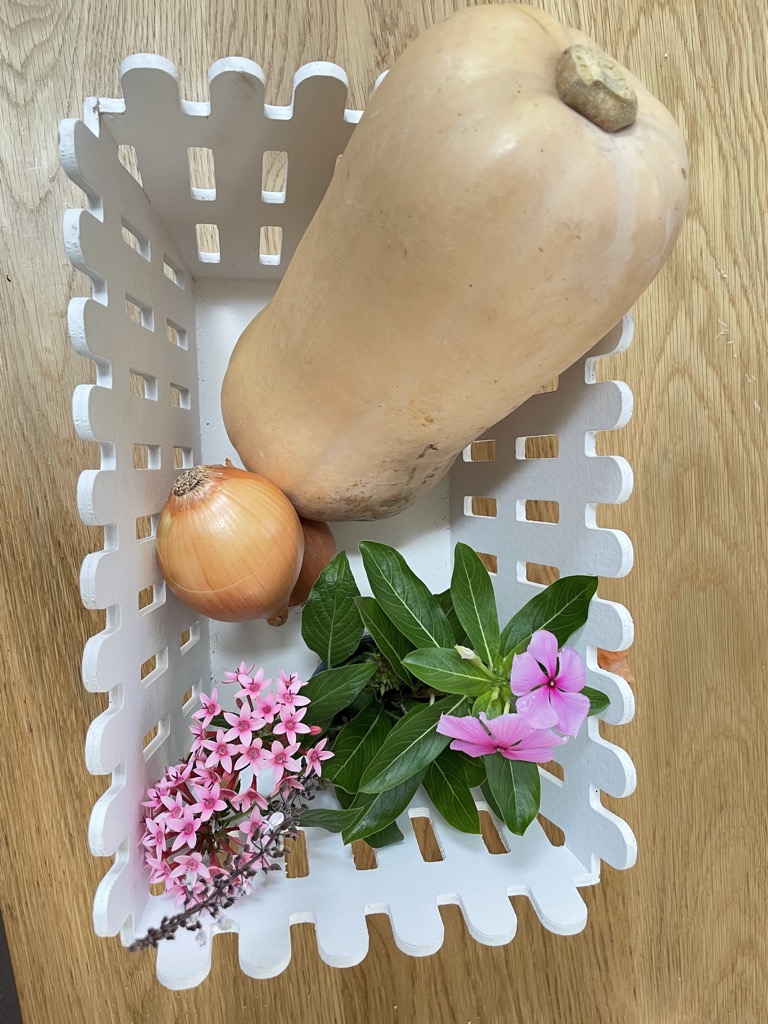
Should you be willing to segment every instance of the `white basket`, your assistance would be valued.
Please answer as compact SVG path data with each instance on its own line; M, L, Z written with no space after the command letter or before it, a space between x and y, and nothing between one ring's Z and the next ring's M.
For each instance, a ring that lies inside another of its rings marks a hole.
M84 522L104 527L104 549L85 558L80 579L85 606L106 611L106 628L86 643L82 679L89 690L109 693L109 708L92 722L85 747L88 770L113 778L92 812L89 835L92 854L115 859L95 894L94 920L96 932L131 941L173 908L169 897L151 897L140 850L139 801L164 768L187 751L194 694L241 660L308 674L315 664L301 641L297 611L280 631L260 624L221 624L196 617L165 588L154 558L153 527L179 467L234 457L220 419L219 390L230 351L243 327L269 299L330 180L336 156L344 149L361 112L346 110L347 78L335 64L310 64L298 71L290 107L265 107L262 69L244 58L220 60L209 71L210 104L182 101L175 68L160 57L140 55L123 62L123 100L87 100L83 120L65 120L60 127L61 164L87 196L87 209L65 212L66 254L93 282L92 297L71 300L68 323L73 346L96 365L96 384L77 387L72 410L78 435L101 445L101 469L82 473L77 501ZM197 985L209 972L213 931L238 930L242 971L259 979L280 973L290 960L290 924L312 921L322 959L336 966L356 965L368 952L367 913L388 912L397 946L413 956L434 953L444 940L439 905L458 903L472 935L483 944L502 945L513 938L517 921L508 896L528 895L544 927L561 934L576 933L586 924L586 909L577 887L598 882L601 859L618 869L632 866L637 848L627 825L600 805L601 790L617 798L633 792L636 774L626 753L602 739L594 717L558 754L564 782L542 770L542 813L563 831L566 845L553 847L536 821L521 839L496 823L508 853L491 856L479 836L461 834L444 823L421 790L399 822L406 841L377 852L377 869L360 871L339 837L314 828L305 831L309 873L300 879L270 874L200 941L185 931L158 949L157 976L171 989ZM560 377L558 390L536 396L488 433L496 440L496 461L458 461L445 483L415 507L389 521L335 525L337 542L348 551L362 591L368 593L355 545L363 538L395 544L430 587L444 589L449 583L452 549L458 539L498 558L494 581L502 622L540 588L524 580L526 562L557 566L563 574L625 575L632 565L632 547L626 535L595 526L595 505L624 501L631 491L631 471L623 458L595 455L594 432L623 426L631 414L631 393L622 382L595 382L595 361L630 344L629 316L588 355ZM588 684L609 694L611 706L601 717L613 724L628 722L634 709L626 681L597 668L596 647L622 651L632 642L632 621L624 607L596 598L586 625L572 642L587 659ZM288 152L287 189L281 193L265 190L260 176L264 151ZM191 187L187 149L212 150L216 190ZM422 858L409 818L429 816L444 860L430 863ZM558 458L525 460L525 437L554 434L560 439ZM526 499L558 501L558 524L525 521ZM282 257L259 253L262 226L282 227ZM196 224L217 225L221 253L198 252ZM468 495L497 498L496 518L473 517ZM123 165L133 146L142 184ZM152 603L140 609L139 593L151 587ZM143 738L157 725L157 737L143 750ZM133 468L137 452L148 466Z

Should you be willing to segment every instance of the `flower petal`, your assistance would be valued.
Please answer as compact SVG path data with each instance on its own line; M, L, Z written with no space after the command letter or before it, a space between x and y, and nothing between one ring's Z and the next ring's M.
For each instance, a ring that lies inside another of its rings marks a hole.
M490 737L487 737L485 742L476 743L455 739L450 743L450 749L462 752L472 757L479 757L496 752L496 745Z
M588 713L590 704L587 696L582 693L570 693L553 691L552 704L557 716L557 726L565 735L574 736L578 733Z
M557 665L558 649L557 637L552 633L546 630L539 630L533 633L527 650L534 658L546 668L550 679L554 677Z
M442 714L435 730L440 734L471 743L483 743L489 739L488 733L479 720L472 716L453 716Z
M512 666L510 680L511 692L518 696L528 693L536 687L540 687L548 681L534 657L529 653L515 655Z
M508 713L496 717L487 721L487 726L494 741L505 746L510 746L523 740L532 732L532 726L519 714Z
M580 655L574 648L564 646L560 652L560 667L556 679L558 690L570 692L577 692L582 690L586 682L586 675L584 663Z
M543 729L551 727L558 723L558 715L550 701L550 697L556 692L548 687L543 687L518 698L516 706L517 712L533 727L537 729Z

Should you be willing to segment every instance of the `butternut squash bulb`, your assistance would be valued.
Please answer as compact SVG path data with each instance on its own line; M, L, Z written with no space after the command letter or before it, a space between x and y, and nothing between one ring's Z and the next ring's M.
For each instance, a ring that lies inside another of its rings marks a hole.
M249 324L235 347L223 384L222 409L228 435L247 468L275 482L304 517L324 520L377 519L401 512L441 479L463 448L589 350L625 314L663 266L681 229L687 204L687 154L682 136L670 112L635 78L580 32L525 4L469 8L432 27L407 48L375 91L336 168L335 175L270 304Z

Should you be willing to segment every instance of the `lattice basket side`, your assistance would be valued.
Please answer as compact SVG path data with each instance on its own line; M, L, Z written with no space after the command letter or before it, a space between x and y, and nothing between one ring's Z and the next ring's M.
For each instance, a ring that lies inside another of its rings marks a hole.
M335 65L313 64L298 71L289 107L265 106L263 72L252 62L230 57L210 69L210 104L182 101L175 69L161 57L137 56L122 65L123 99L87 100L84 119L61 124L61 161L67 173L85 192L88 209L67 211L63 229L68 258L92 279L92 296L71 300L69 322L73 346L96 366L96 383L77 388L72 410L78 434L100 446L101 467L80 477L78 503L84 521L104 528L104 549L86 557L80 579L85 606L106 610L106 628L87 643L82 662L85 687L110 694L109 708L93 722L85 745L88 770L113 777L92 813L89 836L94 855L116 858L95 895L94 922L99 935L121 934L126 944L172 909L170 898L151 896L139 848L139 803L147 786L189 749L188 726L196 694L210 679L216 632L177 602L159 575L153 552L157 517L179 468L201 461L209 418L201 389L213 358L198 349L201 285L247 281L274 288L317 205L361 112L346 109L346 77ZM552 847L538 821L520 838L495 823L507 853L492 856L479 839L447 827L420 791L400 823L405 843L376 852L377 870L359 871L340 838L312 828L305 833L309 872L305 878L269 877L222 922L205 930L206 946L186 934L159 949L158 976L171 988L199 983L210 968L211 938L222 928L239 931L242 969L256 978L283 970L290 956L290 924L314 921L322 959L339 967L358 963L367 951L366 913L388 911L398 946L412 955L428 955L443 942L439 905L456 902L478 942L508 943L516 928L508 895L528 895L545 927L567 935L585 926L586 910L577 887L598 881L600 860L624 868L634 863L635 843L628 826L600 806L599 793L624 796L634 788L634 770L626 754L600 737L598 722L592 720L562 752L563 781L543 771L542 813L565 832L565 845ZM629 319L560 379L557 396L538 395L492 431L498 456L493 462L472 457L472 445L450 474L450 536L496 558L495 586L502 616L509 617L536 589L523 578L526 562L553 564L563 571L622 576L631 566L631 546L624 534L596 529L594 505L625 500L632 476L624 460L594 455L594 433L623 425L632 410L627 386L594 380L595 359L630 343ZM590 684L609 693L612 704L602 717L616 723L630 720L632 696L624 681L597 668L595 648L624 649L632 640L631 618L622 607L598 599L575 644L587 660ZM444 859L429 863L422 858L410 818L428 817ZM558 436L557 459L526 459L525 437ZM530 500L560 502L557 525L526 520ZM403 526L378 524L383 539L399 545ZM497 515L478 515L473 498L494 498ZM275 166L276 153L287 156L287 179Z

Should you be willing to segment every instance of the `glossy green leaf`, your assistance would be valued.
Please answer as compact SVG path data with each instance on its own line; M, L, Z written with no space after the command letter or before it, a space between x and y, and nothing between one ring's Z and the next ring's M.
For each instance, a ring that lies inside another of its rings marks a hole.
M367 844L375 849L379 849L403 841L404 837L396 822L393 821L387 826L374 834L366 836L365 841Z
M494 798L502 819L511 832L517 835L522 835L538 813L540 804L540 777L538 767L535 763L506 759L499 752L485 757L488 786Z
M342 809L347 809L351 807L356 797L356 793L349 793L339 787L334 787L334 794Z
M418 679L437 690L446 693L479 696L495 685L493 679L479 667L461 656L455 648L438 648L430 647L416 650L406 656L403 663Z
M486 779L486 773L484 757L472 757L462 752L448 749L445 753L458 762L463 766L469 787L474 789L480 787Z
M354 599L359 596L359 590L351 570L346 552L342 550L323 570L313 587L302 612L301 629L302 637L309 648L315 652L327 667L337 667L355 653L363 635L363 624Z
M465 697L449 696L433 703L413 709L400 719L388 735L364 773L360 783L360 791L367 793L379 793L398 785L422 770L449 744L451 738L437 733L435 728L442 714L461 715L468 713L468 702Z
M462 832L480 834L480 821L478 811L471 793L465 770L462 762L454 759L450 750L445 750L428 766L423 782L424 787L439 813L452 826Z
M338 712L345 709L352 703L376 670L376 663L356 663L326 670L312 677L303 689L302 694L312 702L307 706L307 712L303 720L305 724L311 725L316 724L325 727Z
M357 597L356 604L365 627L396 674L402 681L408 684L412 683L412 676L402 663L402 659L413 649L413 645L395 626L381 608L374 597Z
M316 808L310 807L302 813L300 823L302 827L320 827L328 831L336 833L341 832L345 829L352 826L361 813L361 808L352 809Z
M495 815L499 820L503 820L503 816L498 804L490 788L487 778L481 785L481 791L485 800Z
M499 651L500 638L497 607L492 583L487 569L474 550L468 544L456 543L450 591L456 614L470 641L472 647L487 665L492 666Z
M455 643L464 645L468 639L466 633L461 624L454 608L450 588L436 595L436 599L445 613L451 627L453 634Z
M454 643L453 632L446 616L437 600L422 581L411 570L400 553L390 546L370 541L362 541L359 545L364 565L373 594L381 608L397 629L417 647L451 647Z
M504 702L500 696L494 697L492 691L487 691L476 699L472 708L472 714L477 717L482 711L488 719L497 717L503 713L504 706Z
M581 690L588 698L590 702L590 707L588 713L588 717L600 714L610 706L610 700L607 695L600 691L586 686Z
M340 787L350 793L356 793L359 788L360 780L364 771L393 727L394 721L381 705L371 704L344 726L333 741L332 750L335 756L327 762L324 771L324 776L337 787Z
M359 812L359 817L348 827L342 831L343 842L348 843L358 839L365 839L385 829L405 810L421 783L426 769L424 769L387 791L373 794L360 793L350 809L349 813Z
M532 634L538 630L548 630L556 635L560 647L564 645L573 632L582 627L587 620L590 602L597 589L598 578L589 576L569 576L561 578L536 595L516 613L501 633L500 650L511 666L510 654L521 653L527 649Z

